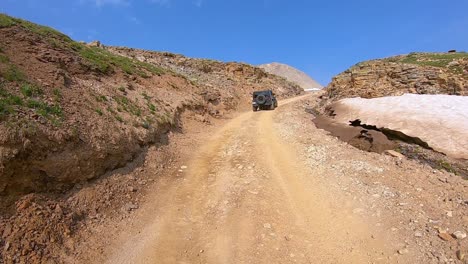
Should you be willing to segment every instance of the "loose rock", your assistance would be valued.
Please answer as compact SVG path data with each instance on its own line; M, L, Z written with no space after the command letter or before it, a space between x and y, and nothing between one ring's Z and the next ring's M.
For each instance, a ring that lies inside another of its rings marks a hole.
M457 231L455 232L451 235L455 238L460 240L463 239L467 237L467 234L465 232L459 231Z
M454 240L452 236L451 236L447 233L439 233L438 237L439 235L439 239L440 238L445 241L450 241Z

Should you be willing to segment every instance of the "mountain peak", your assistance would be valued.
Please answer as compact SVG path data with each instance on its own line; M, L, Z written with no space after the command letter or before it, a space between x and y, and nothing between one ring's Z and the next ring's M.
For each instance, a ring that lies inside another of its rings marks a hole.
M286 78L287 80L297 84L304 89L323 88L323 86L321 85L311 77L305 73L291 66L282 63L275 62L261 65L258 66L263 69L269 73L277 75Z

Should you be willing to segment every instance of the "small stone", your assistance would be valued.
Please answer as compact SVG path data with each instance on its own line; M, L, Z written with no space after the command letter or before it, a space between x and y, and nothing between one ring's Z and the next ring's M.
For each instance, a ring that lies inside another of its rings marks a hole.
M129 186L128 188L129 192L136 192L137 191L136 188L132 187L134 186Z
M448 216L446 217L453 217L453 212L451 211L447 211L446 215Z
M391 156L401 159L405 158L406 157L402 154L393 150L386 150L384 153Z
M9 251L8 250L10 247L10 242L6 242L5 247L5 251Z
M455 238L460 240L466 238L467 236L468 235L464 232L460 231L456 231L451 235Z
M263 226L264 228L271 229L271 224L267 223L266 222Z
M200 249L200 253L204 253L204 252L203 248L201 251Z
M464 260L465 256L465 255L461 250L457 250L456 253L457 258L460 260Z
M416 236L414 237L422 237L423 235L423 233L419 231L416 231L414 235Z
M129 212L133 210L135 210L139 208L138 205L131 203L127 203L124 207L125 210Z
M183 171L184 170L188 168L186 165L184 165L180 167Z
M445 241L451 241L453 240L452 236L451 236L447 233L439 233L438 237L439 235L439 239L440 238Z
M240 170L241 170L245 167L243 165L239 165L238 168Z
M409 253L409 250L406 248L398 250L398 252L401 256L402 255Z

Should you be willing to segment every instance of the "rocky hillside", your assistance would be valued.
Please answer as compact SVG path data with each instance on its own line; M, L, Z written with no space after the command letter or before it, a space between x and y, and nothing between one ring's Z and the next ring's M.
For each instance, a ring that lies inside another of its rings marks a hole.
M468 53L409 53L411 54L392 57L384 59L361 62L333 78L332 82L326 87L328 97L334 100L351 97L371 98L384 96L401 95L405 93L426 94L468 95Z
M157 52L121 47L103 47L107 51L142 62L147 63L168 69L188 79L192 84L203 87L208 91L204 95L205 99L217 106L220 102L224 107L220 111L242 108L251 106L251 90L273 89L280 97L296 94L302 89L295 84L291 83L276 75L270 74L259 68L247 64L230 62L226 63L214 60L189 58L182 55L165 52Z
M181 114L186 111L194 112L203 119L215 118L249 103L250 93L254 90L269 87L274 89L279 96L286 97L302 93L298 86L249 65L192 59L178 55L121 48L105 48L100 45L88 45L76 42L53 29L0 14L0 209L5 209L21 195L33 192L62 193L78 183L94 179L113 169L124 166L152 144L165 144L168 132L182 127Z
M318 88L322 88L324 87L305 73L297 69L285 64L277 63L271 63L267 64L259 65L259 67L263 69L267 72L283 77L290 81L299 85L304 89Z

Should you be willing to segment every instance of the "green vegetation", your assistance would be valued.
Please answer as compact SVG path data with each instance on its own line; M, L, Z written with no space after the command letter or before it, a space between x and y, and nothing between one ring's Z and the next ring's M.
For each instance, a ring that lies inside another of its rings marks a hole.
M154 113L156 110L156 108L154 104L150 103L149 102L148 106L150 110L150 111Z
M450 65L451 62L464 58L468 58L468 53L464 52L457 52L455 53L411 53L405 56L398 56L385 59L383 60L385 61L403 63L410 64L414 64L424 66L429 66L443 68L447 68L452 71L458 73L462 73L463 69L457 65Z
M2 72L1 75L4 78L8 81L13 82L13 81L22 82L26 80L25 74L19 69L14 65L9 65L5 72Z
M98 115L102 116L103 114L102 110L100 109L96 109L97 110L95 110L97 114L98 112Z
M15 110L15 106L21 106L23 105L23 101L19 96L13 95L9 93L3 88L3 83L1 88L0 86L0 118L10 114L14 114L16 112Z
M118 108L119 112L124 111L136 116L141 116L141 109L135 103L131 101L127 98L123 96L115 96L114 99L117 102L119 106Z
M27 83L26 83L21 86L20 90L23 95L27 97L35 97L39 96L43 94L43 92L41 88L35 85Z
M4 54L0 54L0 63L7 63L9 62L9 58L5 55Z
M50 43L53 48L60 48L74 51L87 60L92 65L93 69L103 74L108 74L114 72L114 67L119 68L126 73L131 75L136 74L145 78L149 77L148 73L159 75L164 74L165 70L148 63L145 63L122 56L117 55L98 47L89 47L74 41L69 37L62 33L52 28L35 24L24 20L11 17L4 14L0 14L0 28L10 27L17 25L22 27L38 35L45 37L46 41ZM0 58L2 62L5 58Z
M16 95L12 93L7 91L4 83L0 83L0 116L1 118L5 117L9 115L13 115L22 108L26 108L35 110L37 114L43 117L52 122L53 125L59 125L63 114L61 107L57 104L49 104L41 100L43 93L41 88L33 84L25 83L21 86L20 91L20 95Z
M117 120L122 123L124 122L123 118L121 116L117 115L115 116L116 120Z
M0 14L0 28L10 27L15 25L16 23L12 18L6 15L2 14Z
M71 38L70 38L64 34L52 28L46 26L42 26L28 21L16 18L11 17L4 14L0 14L0 28L10 27L13 26L18 25L31 31L42 36L59 39L68 42L72 42Z
M455 170L450 163L444 160L438 160L437 162L438 168L442 170L442 169L448 172L452 173L457 174L456 168Z
M96 95L94 96L97 102L106 102L109 100L103 95L99 95L101 96Z
M138 61L133 60L129 58L117 55L105 50L98 47L89 47L82 45L78 45L74 44L73 48L78 51L81 56L86 59L92 64L95 70L101 73L106 74L111 73L115 70L113 68L114 66L121 69L126 73L131 75L136 74L140 76L145 78L149 77L145 71L158 75L162 75L165 71L163 69L150 64Z
M36 109L37 113L42 116L50 120L51 116L59 117L62 117L63 113L62 114L62 109L57 105L48 105L47 103L37 100L33 99L29 99L27 103L28 108Z
M117 89L120 91L124 93L126 92L126 90L124 86L121 86Z
M53 91L54 97L54 101L56 102L60 102L62 98L62 93L60 89L59 88L55 88Z
M145 100L146 100L148 101L152 98L144 92L143 91L142 95Z

